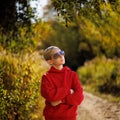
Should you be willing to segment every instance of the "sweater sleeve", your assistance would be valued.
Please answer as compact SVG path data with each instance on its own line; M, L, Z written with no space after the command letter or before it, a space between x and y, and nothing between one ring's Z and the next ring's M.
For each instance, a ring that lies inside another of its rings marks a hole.
M62 100L64 98L66 98L64 97L70 93L70 92L67 88L63 86L58 88L54 86L50 80L49 80L44 74L42 78L41 89L41 94L46 100L50 102Z
M75 73L72 79L73 79L72 86L72 90L73 88L74 93L68 95L62 100L67 104L74 105L78 105L83 101L84 97L83 93L83 89L81 85L80 81L77 74Z

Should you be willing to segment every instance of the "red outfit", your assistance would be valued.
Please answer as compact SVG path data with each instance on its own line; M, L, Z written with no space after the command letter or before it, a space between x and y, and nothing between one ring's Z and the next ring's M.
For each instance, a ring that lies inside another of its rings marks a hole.
M47 120L76 120L76 118L77 112L76 114L77 107L82 101L84 97L83 92L83 90L81 86L80 82L76 73L69 68L64 66L62 70L55 69L54 67L51 67L49 71L45 74L47 75L43 75L42 79L41 90L41 94L46 100L46 105L43 113L46 119ZM51 103L51 102L56 101L60 101L58 100L62 100L62 103L56 106L52 106ZM75 93L71 94L70 90L71 88L74 92Z

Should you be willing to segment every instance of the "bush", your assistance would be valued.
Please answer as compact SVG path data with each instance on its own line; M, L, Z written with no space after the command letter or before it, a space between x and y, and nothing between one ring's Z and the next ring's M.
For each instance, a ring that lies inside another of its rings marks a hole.
M39 120L37 119L42 120L42 111L44 104L43 105L44 100L40 97L40 83L41 75L45 72L46 68L44 62L42 61L40 56L36 53L32 54L33 55L25 54L21 56L16 56L9 53L2 53L4 54L0 54L0 120L7 120L7 119L11 120L15 119L20 120L32 120L34 119ZM38 111L39 113L39 114L37 113Z
M95 84L95 85L98 89L101 92L114 94L112 95L120 95L120 92L117 91L120 91L120 71L119 67L120 69L120 64L119 59L107 59L106 57L102 56L103 57L98 57L93 60L89 62L86 62L84 66L83 67L79 67L78 72L80 79L81 77L81 82L83 82L83 84Z
M25 51L30 52L36 49L36 44L34 39L33 38L34 34L33 36L33 31L29 32L31 31L28 32L27 30L28 30L26 27L22 28L24 27L18 29L20 30L16 32L18 33L14 34L14 32L12 31L9 33L5 33L7 34L2 33L1 29L0 32L0 46L1 46L8 51L8 50L14 53L20 53L22 50L22 52Z

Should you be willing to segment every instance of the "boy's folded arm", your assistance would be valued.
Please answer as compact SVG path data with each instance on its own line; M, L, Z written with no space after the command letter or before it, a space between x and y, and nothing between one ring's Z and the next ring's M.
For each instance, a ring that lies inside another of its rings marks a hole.
M44 98L50 102L62 100L65 96L69 94L70 91L65 87L64 86L57 88L56 88L49 83L49 81L45 80L43 80L41 86L41 94Z
M73 92L75 93L67 95L63 100L62 98L62 102L70 105L78 105L83 101L84 97L83 91L82 88L80 88L77 90Z
M73 79L72 91L73 90L71 93L72 94L67 95L62 101L67 104L74 105L78 105L82 102L84 98L83 89L77 75L76 73Z
M54 101L58 101L64 98L68 93L66 88L59 88L53 89L55 88L51 89L46 88L48 89L47 90L43 88L41 90L41 95L47 100L51 102Z

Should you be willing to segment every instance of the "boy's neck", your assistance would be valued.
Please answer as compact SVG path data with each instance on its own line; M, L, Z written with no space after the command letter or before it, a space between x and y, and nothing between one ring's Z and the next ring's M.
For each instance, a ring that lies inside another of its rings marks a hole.
M52 66L55 68L59 70L63 69L63 65L59 65L61 66Z

